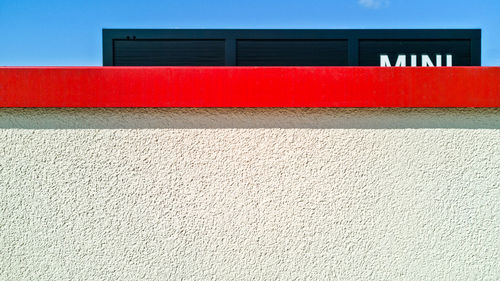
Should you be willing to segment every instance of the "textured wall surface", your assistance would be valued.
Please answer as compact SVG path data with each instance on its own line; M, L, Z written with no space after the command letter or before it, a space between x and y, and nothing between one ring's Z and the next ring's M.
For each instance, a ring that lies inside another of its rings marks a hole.
M500 109L0 109L0 280L161 280L174 279L197 280L290 280L295 279L328 280L500 280Z

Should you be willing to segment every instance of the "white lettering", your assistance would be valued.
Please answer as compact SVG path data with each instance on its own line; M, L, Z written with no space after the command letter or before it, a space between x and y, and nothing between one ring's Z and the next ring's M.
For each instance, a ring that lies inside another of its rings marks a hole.
M396 65L394 66L399 67L406 67L406 55L398 55L397 62L396 60Z
M391 67L390 61L388 55L380 55L380 66L383 67Z
M422 67L430 67L428 66L432 67L434 66L429 56L427 55L423 55L421 56L422 62Z
M380 55L380 66L385 67L391 67L391 65L390 60L388 55ZM395 67L405 67L406 65L406 55L398 55L398 57L396 61Z
M446 57L446 62L447 60L446 65L447 67L451 67L452 65L452 55L449 55L449 53Z
M417 55L411 55L411 66L413 67L417 67Z
M439 54L436 54L435 66L429 55L423 54L421 57L421 67L443 67L443 55ZM407 67L407 55L403 54L398 55L398 56L394 66L397 67ZM392 67L390 59L388 55L380 55L380 67ZM410 58L411 64L410 62L411 67L417 67L417 55L411 53ZM446 67L452 67L453 58L451 54L446 54Z
M442 65L442 56L438 54L437 56L436 54L436 65L437 67L441 67Z

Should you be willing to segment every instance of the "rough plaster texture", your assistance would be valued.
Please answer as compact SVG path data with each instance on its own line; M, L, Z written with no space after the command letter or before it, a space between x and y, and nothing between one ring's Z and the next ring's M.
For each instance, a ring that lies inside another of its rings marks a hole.
M0 109L0 280L275 280L500 280L500 109Z

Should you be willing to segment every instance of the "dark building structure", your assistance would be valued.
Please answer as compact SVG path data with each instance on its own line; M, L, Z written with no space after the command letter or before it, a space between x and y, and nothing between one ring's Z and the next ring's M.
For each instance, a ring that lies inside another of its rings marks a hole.
M481 29L423 30L272 30L215 29L103 29L103 66L110 66L481 66Z

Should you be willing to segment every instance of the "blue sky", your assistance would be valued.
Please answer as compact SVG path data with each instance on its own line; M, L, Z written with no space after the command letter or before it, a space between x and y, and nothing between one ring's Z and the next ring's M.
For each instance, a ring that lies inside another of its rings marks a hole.
M125 0L45 0L0 0L0 65L7 66L63 66L70 65L77 66L102 65L101 28L332 28L479 28L483 29L482 54L482 64L486 66L500 66L500 0L479 0L473 1L453 0L422 0L418 1L404 0L259 0L247 1L225 0L182 0L178 1L162 0L139 1Z

